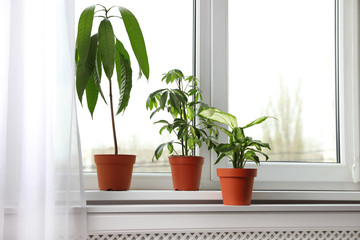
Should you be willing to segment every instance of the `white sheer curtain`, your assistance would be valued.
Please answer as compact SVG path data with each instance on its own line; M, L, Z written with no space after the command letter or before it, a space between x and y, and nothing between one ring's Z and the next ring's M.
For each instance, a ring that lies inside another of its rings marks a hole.
M75 107L74 84L74 13L73 0L1 0L0 17L0 28L2 32L0 40L0 239L12 240L23 239L29 240L86 239L86 209L83 189L79 145Z

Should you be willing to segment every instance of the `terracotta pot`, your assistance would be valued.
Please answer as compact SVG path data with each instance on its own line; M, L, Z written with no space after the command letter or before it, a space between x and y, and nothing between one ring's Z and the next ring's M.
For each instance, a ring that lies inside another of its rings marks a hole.
M111 191L127 191L130 187L133 168L135 161L136 155L109 155L103 154L101 155L94 155L94 157L97 168L98 185L100 190Z
M224 205L250 205L252 196L253 185L254 179L257 174L257 169L223 168L217 168L217 176L219 176L220 180L223 202Z
M201 176L202 166L204 162L204 158L196 156L169 156L169 160L171 167L173 186L174 190L187 191L194 191L199 190Z

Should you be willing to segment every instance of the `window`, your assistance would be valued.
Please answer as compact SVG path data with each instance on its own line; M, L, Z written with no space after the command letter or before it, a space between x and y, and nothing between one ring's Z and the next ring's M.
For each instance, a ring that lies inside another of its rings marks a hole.
M358 25L359 7L356 0L335 0L289 1L285 0L263 1L229 0L195 1L193 6L191 1L151 1L153 6L143 7L148 12L137 14L138 1L131 1L135 6L123 4L133 11L138 18L142 27L149 52L155 40L150 40L151 32L156 30L147 14L154 15L149 9L155 9L153 3L165 4L159 7L159 16L170 12L170 16L162 19L174 20L172 16L178 12L191 14L195 6L195 18L181 16L178 28L188 36L192 34L194 24L196 31L195 53L196 73L199 78L205 101L213 106L235 114L238 106L237 94L238 84L252 92L250 78L254 81L268 80L267 90L272 90L272 94L266 95L262 89L256 89L256 93L266 97L258 102L265 103L253 108L257 111L244 110L248 119L239 115L240 123L244 123L263 114L275 115L279 119L278 123L269 123L274 129L274 124L283 124L283 117L275 111L267 112L267 105L277 106L281 96L280 91L291 100L292 104L286 108L302 108L302 113L296 115L293 124L302 122L301 130L297 130L307 145L300 152L295 146L285 155L281 149L272 152L272 161L262 163L259 169L254 188L259 191L292 190L360 190L360 185L354 182L360 174L359 165L359 89L357 68L358 60ZM171 177L169 173L155 173L152 169L150 173L134 173L132 181L132 189L171 189ZM200 189L220 189L215 167L230 167L224 160L214 167L215 154L208 152L206 148L202 148L199 153L207 159L204 164ZM158 60L152 60L150 52L151 78L158 82L161 74L174 66L163 66L174 59L170 57L160 57L159 64L162 69L156 74L153 66ZM185 36L187 46L176 42L174 51L179 49L180 55L192 48L192 42ZM191 73L192 61L180 61L173 65L182 69L187 73ZM87 174L88 187L96 189L96 178ZM259 31L245 33L245 30L253 31L253 24L257 24L265 31L266 36L255 36L264 33ZM290 37L284 34L285 22L293 24ZM316 53L309 51L305 55L301 48L317 45ZM151 123L147 126L152 133L151 137L158 136L158 130ZM183 10L166 11L163 9L174 9L177 3L186 5ZM265 17L266 27L260 22L254 22L254 16L260 19ZM254 134L263 139L263 132L260 126ZM286 48L284 43L299 41L298 46L290 45ZM321 91L323 100L313 96L317 91ZM123 116L118 117L118 122L126 116L134 117L130 111ZM280 45L276 37L289 38ZM296 64L292 64L295 60L304 63L301 68ZM191 50L186 55L185 59L191 59ZM151 26L147 29L143 23L148 21ZM279 54L281 58L273 58L273 54ZM249 35L253 36L255 41L249 41ZM150 114L144 113L143 118L147 118ZM240 49L235 49L239 40ZM308 119L311 114L316 120ZM238 8L237 4L247 4ZM257 167L250 163L247 167ZM151 164L150 156L146 163ZM305 5L302 12L298 10ZM298 59L300 54L305 58ZM293 54L288 53L295 48ZM265 83L260 81L257 86ZM262 44L262 39L267 42ZM141 83L146 87L151 86Z
M228 36L229 80L228 111L237 116L240 121L245 124L262 115L276 116L277 121L268 121L258 128L252 128L247 131L251 135L271 144L272 151L267 151L270 157L269 161L318 162L338 162L336 154L336 108L337 104L336 91L337 71L335 65L336 46L335 29L335 6L334 1L324 0L295 0L291 1L283 0L264 1L228 0Z
M159 127L153 124L154 120L149 120L150 112L146 110L145 104L148 95L165 85L160 82L162 74L174 68L180 69L187 75L192 75L193 67L192 61L193 57L193 28L193 4L191 0L184 1L180 0L156 0L152 1L144 0L125 0L120 2L113 0L102 3L107 7L118 5L128 8L137 18L142 29L147 49L150 66L150 78L148 82L143 78L139 80L134 79L129 105L124 113L115 117L119 149L119 153L137 155L134 172L170 172L170 167L165 153L163 158L156 162L151 161L154 151L159 144L166 141L170 138L164 130L164 135L159 135ZM85 96L82 107L78 101L78 113L84 169L85 172L95 172L95 166L93 158L93 154L113 153L113 142L109 107L99 98L94 114L93 121L87 108ZM111 18L115 33L124 44L127 49L133 54L122 22L116 18ZM98 3L98 1L76 1L76 19L78 20L81 13L87 6ZM132 66L134 78L137 76L138 66L134 64ZM108 97L106 80L102 81L105 96ZM118 10L114 7L111 12L118 15ZM100 20L94 23L93 28L97 27ZM131 55L132 62L136 63L134 55ZM114 87L113 93L117 94L117 89Z
M302 103L303 114L298 117L304 122L302 133L307 142L321 142L315 147L301 150L301 157L294 157L298 152L294 151L276 162L265 162L261 164L255 184L255 189L270 190L360 190L359 184L354 184L352 176L359 174L359 169L353 171L353 165L357 163L359 128L357 103L358 99L357 52L357 25L358 7L356 1L312 1L308 4L304 1L249 1L220 1L214 0L211 9L212 20L211 37L212 61L210 65L211 80L208 84L211 104L227 111L236 113L236 108L242 108L248 116L239 116L241 122L245 123L253 118L266 114L277 114L265 112L270 100L274 106L281 95L278 91L282 89L282 94L294 97L292 109L297 114L296 108L300 108L296 94L290 94L291 90L299 93L297 81L301 81L301 90L307 92ZM237 103L254 98L249 107ZM321 154L306 157L307 152L321 150ZM241 101L240 86L244 92L251 92L251 96L244 95ZM317 46L315 52L308 51L308 46ZM313 98L315 88L322 93ZM212 179L216 180L216 173L212 170ZM219 166L223 167L228 165L224 160ZM295 82L286 89L289 81ZM301 69L298 65L297 61L302 61ZM265 90L257 86L265 84ZM273 97L267 92L275 91ZM260 79L269 83L260 82L254 83ZM257 101L266 103L258 106ZM297 17L302 17L299 25ZM261 138L263 133L255 133ZM284 27L289 35L284 34ZM324 34L327 39L320 39ZM286 25L291 23L291 29ZM301 16L296 13L301 11ZM293 45L289 46L289 40ZM257 109L253 111L248 108Z

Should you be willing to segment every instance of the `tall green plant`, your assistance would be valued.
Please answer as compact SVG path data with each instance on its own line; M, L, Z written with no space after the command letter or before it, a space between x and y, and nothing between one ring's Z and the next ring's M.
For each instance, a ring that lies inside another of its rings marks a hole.
M263 155L265 157L265 161L269 159L268 155L262 152L262 148L266 148L271 150L268 143L264 143L258 140L254 140L250 137L245 135L244 130L245 129L261 123L268 119L268 116L264 116L257 119L242 127L238 127L237 118L229 113L222 112L221 110L214 108L209 108L204 110L199 113L200 116L209 120L215 122L228 125L231 130L229 130L219 125L214 123L213 126L219 129L225 133L229 138L229 142L217 144L214 149L218 156L218 157L215 163L216 165L222 158L227 157L231 160L234 168L244 168L247 161L253 161L258 165L260 164L260 160L257 154Z
M153 111L150 116L151 118L160 111L167 111L171 116L173 121L161 120L154 123L163 125L160 130L160 135L165 129L170 133L174 133L177 137L178 141L170 141L159 145L155 151L153 158L159 159L163 153L163 149L167 146L170 154L174 152L178 155L187 156L192 156L197 145L200 148L205 141L210 149L215 143L215 139L204 130L208 128L212 134L212 129L207 125L203 125L202 118L195 126L194 121L198 116L198 112L207 108L206 105L201 102L202 98L202 94L199 88L199 80L193 76L185 77L181 71L177 69L174 69L163 75L162 81L164 81L168 84L175 84L177 87L172 89L168 88L160 89L150 94L146 103L146 108ZM181 146L181 153L177 153L174 148L174 144L177 144Z
M119 93L118 107L116 113L118 114L124 111L128 105L132 86L132 70L129 55L122 42L115 36L110 18L122 19L133 51L139 66L139 79L143 73L148 80L149 76L149 67L147 53L143 35L138 22L134 15L126 8L119 6L113 6L108 9L100 4L87 7L82 13L79 20L76 44L76 88L78 97L81 104L84 92L86 92L87 105L92 117L97 103L99 92L105 103L107 103L100 85L101 81L102 67L109 82L109 93L110 107L115 153L118 154L114 113L112 87L112 81L114 68L116 68L116 78L118 83ZM102 18L96 33L92 35L93 21L95 17ZM119 15L108 14L113 9L118 9Z

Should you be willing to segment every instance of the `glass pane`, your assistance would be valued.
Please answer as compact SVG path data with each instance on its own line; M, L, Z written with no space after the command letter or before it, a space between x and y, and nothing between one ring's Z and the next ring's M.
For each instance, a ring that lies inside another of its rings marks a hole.
M145 77L136 81L138 73L138 67L121 20L117 18L111 18L115 33L129 51L133 70L133 86L129 104L124 114L120 114L115 117L119 149L119 153L137 155L134 172L170 172L168 161L167 154L163 154L163 158L156 163L151 162L154 151L158 145L171 139L164 131L163 136L159 135L159 126L153 124L154 120L150 120L150 111L147 111L145 106L147 97L150 93L166 86L161 82L162 74L174 68L181 69L185 75L192 75L192 52L193 6L191 0L126 0L120 1L108 0L99 2L108 8L114 5L120 5L130 10L138 20L144 36L148 53L150 69L150 78L148 82ZM78 115L84 167L84 171L96 171L92 155L96 154L114 152L111 122L109 106L104 103L100 97L92 120L86 104L86 96L83 100L83 107L78 103ZM90 1L76 1L76 17L77 21L83 9L92 4L100 3L92 0ZM104 94L108 99L108 81L104 76L102 80ZM118 99L116 94L119 92L114 80L113 85L114 99ZM98 28L99 18L92 28ZM118 14L118 10L115 8L111 10L114 14ZM114 107L118 105L114 100ZM155 119L166 117L159 116Z
M335 80L335 1L323 0L258 0L254 1L242 0L229 0L229 112L237 116L241 126L263 115L275 116L278 120L269 120L261 126L256 126L251 129L246 129L246 134L269 143L272 149L269 153L270 161L336 162Z

